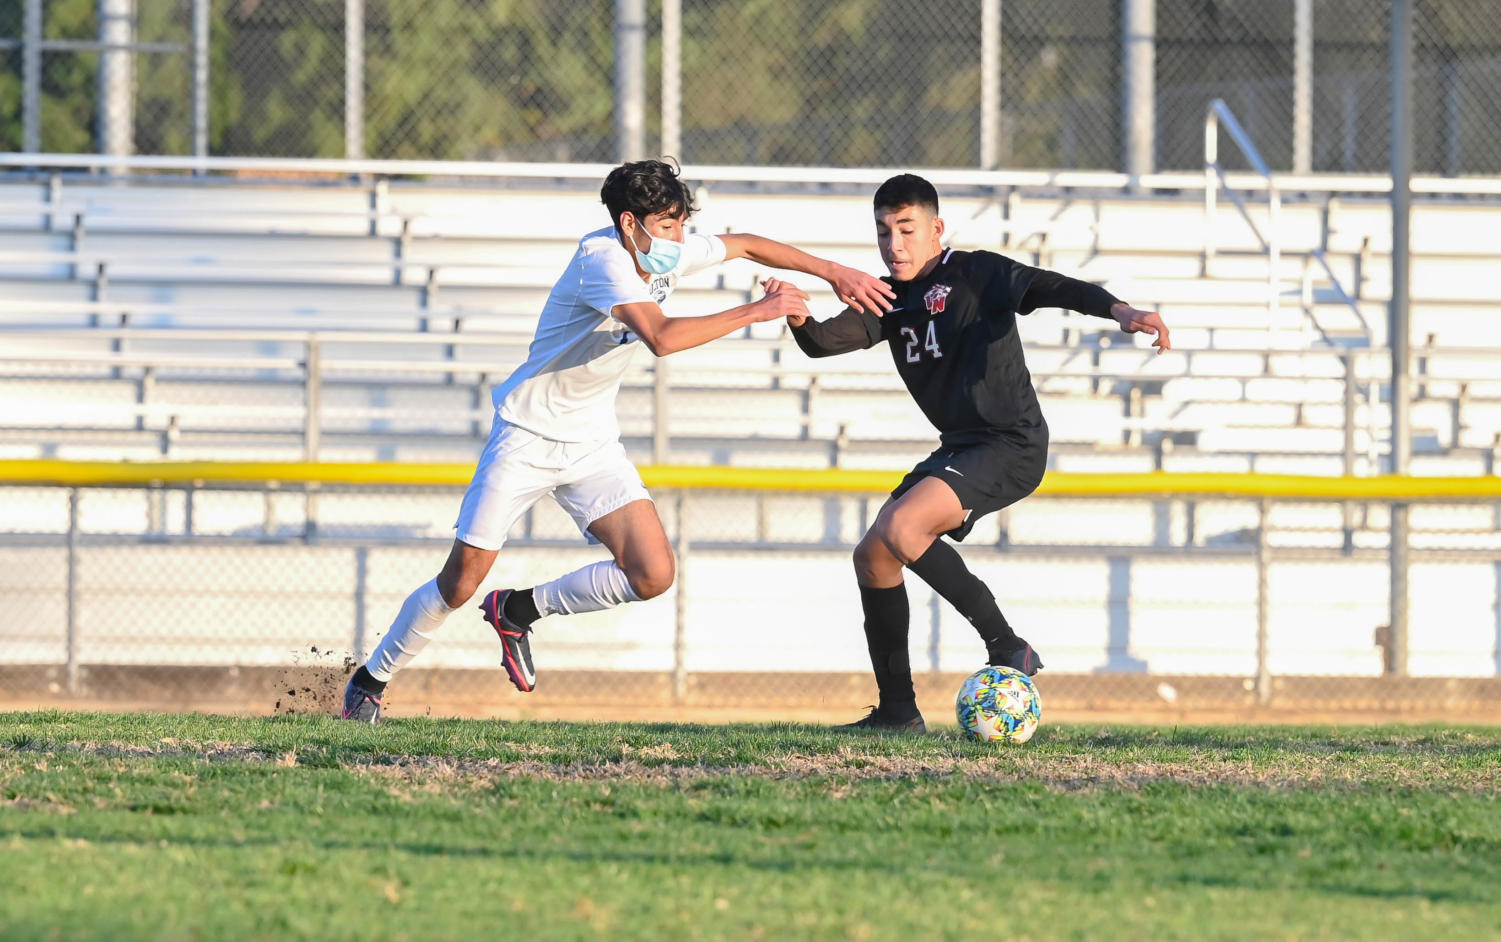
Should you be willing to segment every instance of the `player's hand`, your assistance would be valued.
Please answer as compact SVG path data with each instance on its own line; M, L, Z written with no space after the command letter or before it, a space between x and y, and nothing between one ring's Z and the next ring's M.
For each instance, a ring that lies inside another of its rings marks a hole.
M801 325L808 316L807 301L811 299L808 294L791 283L773 278L767 278L761 284L766 296L756 303L758 323L786 317L793 326Z
M1152 344L1157 349L1158 355L1171 349L1169 332L1158 313L1136 309L1123 302L1117 302L1111 309L1110 313L1118 322L1122 331L1126 333L1146 332L1155 337Z
M896 293L889 285L877 278L855 269L839 265L828 280L840 301L853 308L879 316L891 310Z

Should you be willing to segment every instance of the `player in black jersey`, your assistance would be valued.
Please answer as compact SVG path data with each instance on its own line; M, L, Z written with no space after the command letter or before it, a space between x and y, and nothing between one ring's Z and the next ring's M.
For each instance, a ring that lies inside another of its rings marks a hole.
M903 478L854 552L869 653L879 689L879 704L853 727L925 730L915 702L908 653L909 608L901 569L910 568L973 624L985 642L989 664L1010 666L1031 675L1043 666L1034 649L1013 631L985 584L970 572L959 554L941 535L962 541L979 517L1013 504L1037 488L1045 472L1048 434L1016 330L1016 316L1041 308L1064 308L1117 321L1123 331L1153 333L1159 353L1169 349L1169 334L1158 314L1133 308L1100 287L991 253L944 250L936 189L924 178L904 173L885 182L874 195L877 242L897 296L883 317L850 308L822 323L803 316L789 318L796 341L808 356L823 357L868 348L885 340L901 378L928 419L940 432L940 446Z

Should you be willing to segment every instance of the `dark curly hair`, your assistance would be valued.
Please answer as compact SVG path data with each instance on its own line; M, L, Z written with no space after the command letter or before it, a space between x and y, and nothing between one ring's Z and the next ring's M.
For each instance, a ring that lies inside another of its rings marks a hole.
M639 220L656 213L669 213L673 215L690 215L697 210L691 189L679 178L679 166L656 159L624 163L610 172L601 188L601 199L610 212L612 220L618 228L621 214L629 210Z
M914 174L905 173L890 178L879 187L874 196L873 203L876 210L892 210L907 206L918 206L927 208L936 216L939 210L938 194L934 186L927 180Z

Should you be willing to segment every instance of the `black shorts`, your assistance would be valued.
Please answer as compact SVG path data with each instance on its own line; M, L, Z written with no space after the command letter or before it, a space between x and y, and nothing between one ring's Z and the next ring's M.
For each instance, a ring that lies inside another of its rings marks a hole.
M925 477L937 477L952 488L967 514L961 526L944 534L957 541L963 541L980 517L1009 506L1030 494L1038 487L1046 469L1047 439L1023 438L1019 436L993 439L970 445L942 446L916 465L891 493L892 500L899 498Z

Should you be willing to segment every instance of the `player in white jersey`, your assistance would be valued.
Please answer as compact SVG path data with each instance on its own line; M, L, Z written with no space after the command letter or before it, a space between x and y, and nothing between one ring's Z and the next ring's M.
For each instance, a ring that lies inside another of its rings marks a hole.
M586 235L545 303L526 361L492 393L496 412L491 434L461 505L453 548L439 575L412 593L366 663L356 671L346 687L343 717L375 723L386 682L422 650L450 613L470 599L488 573L514 522L536 502L549 494L570 514L588 541L602 543L613 557L527 590L500 590L486 594L480 608L502 643L502 661L514 686L526 693L536 686L528 638L534 622L542 616L596 611L661 595L675 580L675 559L653 503L620 442L614 402L632 355L643 344L659 357L702 344L755 323L806 314L807 294L783 282L758 301L704 316L667 317L660 307L683 275L736 257L815 275L828 281L843 303L878 314L890 308L891 288L875 277L810 255L788 245L745 233L719 236L686 233L685 225L694 208L692 193L671 164L652 160L624 164L610 173L600 192L614 225Z

